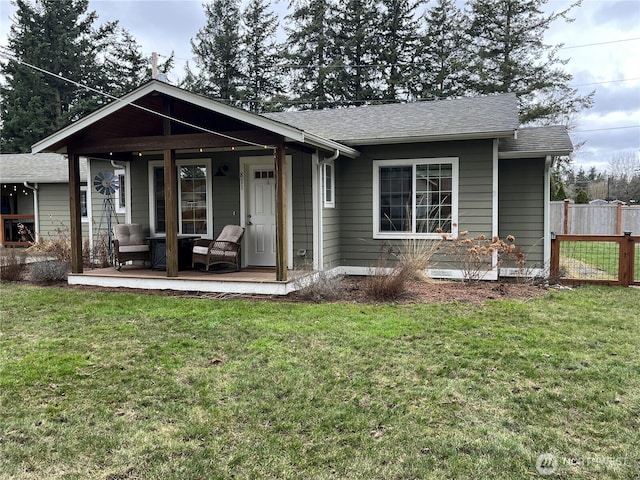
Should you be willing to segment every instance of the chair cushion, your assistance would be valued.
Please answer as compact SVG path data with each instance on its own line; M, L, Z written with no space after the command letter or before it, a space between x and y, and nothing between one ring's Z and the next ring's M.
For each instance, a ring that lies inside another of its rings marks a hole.
M147 245L126 245L124 246L120 245L118 250L122 253L129 253L142 252L149 251L149 246Z
M244 232L243 228L237 225L226 225L216 240L230 242L234 243L238 243Z
M197 246L197 245L193 247L193 253L198 254L206 255L208 252L208 246Z
M119 241L121 251L123 251L121 246L134 245L144 245L146 242L143 233L142 225L138 224L117 224L114 230L116 239Z

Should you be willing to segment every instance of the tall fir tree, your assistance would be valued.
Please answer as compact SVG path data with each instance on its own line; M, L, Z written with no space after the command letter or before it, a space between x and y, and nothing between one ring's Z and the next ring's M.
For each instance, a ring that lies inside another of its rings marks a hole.
M320 109L334 106L335 98L334 92L336 83L335 46L335 34L334 30L336 13L336 6L334 0L292 0L289 7L294 10L286 16L289 25L284 29L287 35L286 46L286 58L291 67L290 86L297 109Z
M537 123L556 123L564 120L583 109L592 106L593 95L580 96L577 91L569 86L572 76L562 68L566 61L557 57L557 48L552 48L544 43L544 34L553 22L560 19L571 21L568 12L580 4L579 0L560 12L546 14L541 8L548 0L469 0L471 21L467 32L474 41L472 49L475 59L470 66L471 74L468 85L475 94L513 92L518 95L520 104L520 116L522 124Z
M200 29L191 43L196 60L196 64L199 68L199 82L194 82L192 86L198 87L198 92L213 98L221 99L233 104L237 102L240 97L240 87L243 82L240 25L240 13L239 0L215 0L204 4L205 12L207 18L205 26Z
M421 66L419 76L419 93L422 98L449 98L463 96L466 92L465 80L467 76L467 66L470 62L469 55L469 40L464 31L465 14L457 5L455 0L437 0L436 4L428 9L424 18L424 30L421 41L419 57Z
M0 147L3 152L28 152L33 144L70 122L91 111L105 100L94 92L79 87L72 82L88 84L95 88L105 88L106 81L96 57L96 47L115 27L115 22L95 29L93 25L97 18L96 12L88 12L88 0L15 0L16 12L8 37L8 46L11 56L0 68L4 80L0 88L2 100L2 129ZM36 70L28 64L72 81L67 81Z
M283 83L281 79L281 59L276 41L276 34L278 26L278 18L269 8L269 4L264 0L251 0L243 12L243 22L242 43L244 50L242 95L244 108L256 113L274 109L271 102L283 95Z
M102 61L105 69L108 85L108 92L115 97L119 97L141 85L145 81L151 78L150 64L148 59L142 54L140 46L132 35L126 29L118 28L113 34L108 37L103 53L104 57Z
M338 5L336 21L335 43L336 59L336 88L335 95L340 103L360 105L379 98L380 75L376 67L379 55L379 37L376 28L376 21L380 15L380 6L377 0L348 0Z
M418 24L416 17L416 9L424 2L411 0L381 0L382 9L378 31L380 43L379 48L380 53L379 60L383 86L382 99L386 101L407 101L415 99L417 89L418 73L420 66L417 60L419 43Z

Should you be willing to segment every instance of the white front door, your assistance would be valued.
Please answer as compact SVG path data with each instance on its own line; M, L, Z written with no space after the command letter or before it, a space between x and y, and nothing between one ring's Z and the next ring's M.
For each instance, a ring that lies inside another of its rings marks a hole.
M249 165L247 173L248 179L247 185L248 189L245 241L246 264L257 266L276 266L276 218L275 195L275 171L273 165Z

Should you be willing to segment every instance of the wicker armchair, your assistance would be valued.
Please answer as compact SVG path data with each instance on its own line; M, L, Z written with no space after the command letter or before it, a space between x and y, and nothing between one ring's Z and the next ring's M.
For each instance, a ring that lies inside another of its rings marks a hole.
M113 241L114 267L120 271L123 263L128 261L139 260L145 262L150 260L150 249L148 244L145 240L143 233L142 225L138 224L117 224L114 229L115 237Z
M192 251L192 268L197 264L202 264L207 271L210 266L218 264L226 264L234 266L237 272L240 268L240 258L241 242L244 232L244 228L236 225L226 225L216 240L199 239L195 242Z

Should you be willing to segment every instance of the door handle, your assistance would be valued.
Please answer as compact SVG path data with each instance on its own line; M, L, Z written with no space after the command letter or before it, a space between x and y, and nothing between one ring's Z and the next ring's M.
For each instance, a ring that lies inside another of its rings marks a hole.
M250 213L247 217L247 223L246 221L247 226L250 226L254 224L251 221L251 217Z

